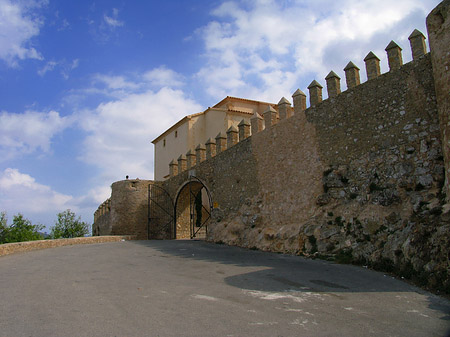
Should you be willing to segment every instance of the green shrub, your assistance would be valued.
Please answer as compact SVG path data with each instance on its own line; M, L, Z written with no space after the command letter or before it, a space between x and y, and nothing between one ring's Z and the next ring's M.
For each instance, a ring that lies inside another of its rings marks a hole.
M28 241L39 240L43 239L43 235L39 232L45 227L41 225L33 225L29 220L24 218L22 214L18 214L13 217L13 222L11 226L7 226L7 220L6 213L2 212L0 215L0 243L8 243Z
M50 237L53 239L82 237L89 233L89 225L86 223L81 221L81 217L75 218L76 214L69 209L63 212L57 214L58 219L54 226L51 229Z

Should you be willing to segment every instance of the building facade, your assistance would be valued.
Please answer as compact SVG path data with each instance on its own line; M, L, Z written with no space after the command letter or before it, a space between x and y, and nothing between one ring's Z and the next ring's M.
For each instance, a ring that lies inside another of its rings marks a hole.
M98 235L115 234L135 234L140 239L162 239L195 238L203 232L208 241L263 250L310 256L319 256L342 262L352 262L395 273L417 283L449 294L450 290L450 154L449 91L450 0L445 0L428 15L427 24L430 53L426 51L425 35L415 29L409 37L413 60L403 65L401 48L392 41L386 47L389 71L381 74L380 59L370 51L364 60L368 80L361 84L358 66L350 61L344 69L347 89L341 92L339 76L332 71L325 79L328 98L322 99L322 85L314 79L308 87L309 108L306 95L298 89L292 96L293 109L288 99L282 98L276 106L262 104L262 115L247 113L250 122L237 118L238 128L224 116L222 128L211 133L205 133L166 157L166 172L170 172L170 178L158 181L127 180L113 183L111 197L101 205L95 214L94 233ZM233 116L234 102L244 104L247 100L228 98L201 114L205 132L208 117L213 117L216 110ZM178 123L154 141L168 144L170 135L174 136ZM226 133L226 138L218 137L204 149L200 146L217 133Z
M215 138L219 133L227 130L232 126L237 128L239 123L243 120L249 123L252 116L256 113L262 115L269 105L276 108L276 104L233 97L228 96L212 107L208 107L205 111L198 113L186 116L168 129L151 142L154 144L154 180L161 181L169 178L169 163L174 159L176 162L181 153L186 153L190 150L195 154L195 147L200 144L204 145L209 138Z

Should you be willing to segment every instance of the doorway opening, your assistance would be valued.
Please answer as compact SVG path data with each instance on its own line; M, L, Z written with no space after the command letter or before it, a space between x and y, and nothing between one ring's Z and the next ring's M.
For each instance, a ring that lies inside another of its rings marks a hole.
M208 231L208 225L210 221L212 208L211 197L209 191L199 178L191 176L181 189L176 197L175 206L174 237L176 239L205 239Z

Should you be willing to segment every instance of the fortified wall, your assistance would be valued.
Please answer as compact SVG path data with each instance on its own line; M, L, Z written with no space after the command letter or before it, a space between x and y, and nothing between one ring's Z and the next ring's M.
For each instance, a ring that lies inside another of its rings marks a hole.
M128 235L124 233L134 233L138 239L148 239L148 186L155 182L148 180L132 179L126 180L114 182L111 187L112 190L111 197L101 204L94 215L94 222L92 232L94 236L101 235Z
M174 229L149 225L143 218L148 214L148 185L155 184L175 200L190 177L196 177L209 191L213 207L206 240L257 249L330 258L343 262L357 262L387 271L393 271L420 284L450 292L450 217L449 196L450 156L449 91L450 0L446 0L429 14L427 24L431 52L427 54L423 34L416 30L409 37L413 61L403 65L401 48L393 41L386 47L390 72L381 75L378 57L370 51L364 60L368 81L360 84L359 68L350 61L344 69L348 89L341 93L339 76L332 71L325 79L329 99L322 100L322 85L315 80L308 86L310 107L306 108L306 95L298 89L292 96L293 108L287 99L281 98L277 110L269 107L262 116L255 114L250 125L244 122L202 145L173 161L170 166L171 178L163 182L138 181L135 190L130 190L133 180L113 183L111 202L98 209L95 224L99 234L137 234L142 238L147 234L154 238L172 238ZM129 193L136 195L135 199L127 199Z

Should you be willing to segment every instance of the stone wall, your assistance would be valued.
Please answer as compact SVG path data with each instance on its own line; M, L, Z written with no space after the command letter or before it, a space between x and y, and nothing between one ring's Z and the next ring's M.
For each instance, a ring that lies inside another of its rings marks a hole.
M66 239L45 240L41 240L21 242L2 244L0 244L0 257L6 255L28 252L36 250L60 247L69 245L92 244L123 241L128 240L135 240L137 237L130 235L124 236L112 236L90 237L82 237Z
M449 291L450 216L445 206L444 167L438 109L431 57L428 53L405 65L396 66L393 61L390 72L382 75L378 74L365 83L354 86L323 101L317 89L320 84L314 81L310 89L313 106L304 111L294 106L295 114L287 119L278 119L279 111L267 111L266 128L228 148L214 157L207 159L163 182L163 186L176 198L178 188L192 175L201 179L210 191L214 203L213 218L208 231L208 240L257 249L326 257L345 262L356 262L397 273L431 287Z
M95 236L102 235L106 235L110 234L112 230L111 215L110 210L111 212L111 199L109 198L104 202L100 205L94 214L94 223L92 227L92 235Z
M301 114L250 137L258 164L255 170L259 176L260 191L256 197L249 197L239 210L211 226L210 240L252 248L298 254L327 256L347 261L355 261L386 270L395 270L403 276L414 277L420 282L428 282L430 286L448 289L449 246L450 232L449 214L442 214L444 172L433 80L430 64L430 55L404 66L400 69L356 87L305 111L306 122Z
M438 103L438 110L440 121L443 149L443 153L445 158L446 178L446 190L447 198L450 198L450 93L450 78L449 74L450 68L450 1L446 0L436 7L427 17L427 27L429 38L430 47L432 50L431 56L432 60L436 91L436 95Z
M170 163L171 178L163 182L125 181L114 183L112 187L110 223L113 234L135 234L143 238L148 224L148 198L145 193L149 184L159 184L175 203L191 176L199 179L210 192L213 206L207 237L211 241L251 248L311 256L320 256L342 262L357 262L413 279L417 283L450 292L449 272L450 268L450 208L445 200L449 189L445 174L449 167L448 148L448 110L449 75L448 68L448 0L442 3L428 18L431 53L426 53L423 34L415 30L410 37L414 60L408 64L402 65L401 49L392 41L386 46L390 70L386 75L379 72L379 59L371 52L364 58L369 81L360 84L359 69L351 62L344 68L348 89L341 93L339 77L332 71L326 78L329 99L322 100L322 86L315 79L309 87L310 108L306 109L306 95L298 90L293 95L294 107L283 97L276 110L270 107L264 112L264 123L257 113L252 120L252 126L244 123L206 142L206 148L201 144ZM166 228L149 226L151 238L171 238Z
M139 239L148 239L148 185L155 183L149 180L131 179L114 182L111 187L111 198L101 205L94 215L93 235L134 235Z

